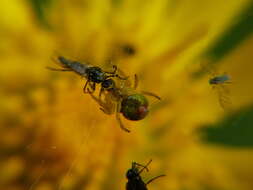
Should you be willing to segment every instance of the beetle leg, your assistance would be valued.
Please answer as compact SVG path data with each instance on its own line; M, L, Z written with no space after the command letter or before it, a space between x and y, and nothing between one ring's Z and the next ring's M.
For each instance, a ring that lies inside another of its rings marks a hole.
M116 118L119 124L121 129L129 133L131 131L126 128L124 126L121 120L120 116L121 102L121 101L117 103Z

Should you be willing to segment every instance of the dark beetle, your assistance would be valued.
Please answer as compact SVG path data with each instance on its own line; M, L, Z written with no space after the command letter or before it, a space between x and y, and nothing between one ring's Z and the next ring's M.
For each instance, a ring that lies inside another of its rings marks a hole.
M143 181L141 175L140 177L141 172L145 170L148 171L147 165L148 166L151 162L153 160L150 160L145 166L135 162L132 163L132 168L128 170L126 174L126 179L127 177L128 181L126 185L126 190L148 190L147 187L147 185L156 179L160 177L166 176L164 175L160 175L155 177L151 179L146 182ZM142 167L143 168L139 170L138 167Z

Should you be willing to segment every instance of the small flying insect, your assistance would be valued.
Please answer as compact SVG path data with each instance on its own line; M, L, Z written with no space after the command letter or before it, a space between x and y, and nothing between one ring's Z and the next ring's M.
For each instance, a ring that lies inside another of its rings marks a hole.
M212 85L217 85L227 83L231 83L230 80L231 80L229 76L226 74L222 74L224 75L216 76L214 77L209 80L209 84Z
M209 80L209 84L216 90L218 94L219 102L221 106L224 110L228 108L231 104L231 102L229 96L229 89L227 87L228 84L231 84L231 79L228 75L224 73L224 74L215 76Z
M207 73L211 76L209 80L209 83L212 87L217 93L220 106L225 110L229 109L232 103L231 102L229 95L229 90L228 85L232 83L231 81L231 77L227 74L226 73L220 74L219 73L217 70L216 64L210 60L205 60L199 65L201 66L201 70L205 73Z
M165 176L166 175L160 175L155 177L151 179L146 182L143 181L141 176L140 175L144 170L149 171L147 167L151 162L153 160L150 160L146 165L142 165L138 163L134 162L132 162L132 168L128 170L126 174L126 179L127 177L128 181L126 185L126 190L148 190L147 187L147 185L158 178ZM140 170L139 167L142 167Z
M136 50L134 46L130 44L124 44L122 47L122 53L127 56L132 56L136 54Z
M111 78L116 77L122 80L125 80L129 77L124 78L116 74L117 70L117 66L113 64L113 71L103 71L100 67L94 66L89 66L91 65L85 63L81 63L77 61L73 61L65 58L62 56L58 56L56 62L57 63L59 63L62 68L60 69L48 67L47 68L53 71L70 71L74 72L82 77L85 77L87 80L85 84L83 89L84 93L92 93L94 92L96 88L96 84L102 84L100 85L105 86L108 84L108 80ZM87 91L87 86L89 86L92 90Z
M109 79L100 86L102 86L98 97L95 96L91 90L90 96L101 106L100 108L104 113L110 115L116 113L116 119L123 130L127 132L131 131L125 127L122 122L120 116L121 112L125 118L129 120L136 121L144 119L147 115L149 111L148 107L149 105L148 99L143 95L148 95L160 100L161 98L155 94L151 92L141 91L140 92L136 91L138 84L138 78L135 74L134 86L131 86L130 80L122 81L121 80L121 84L116 84L115 80ZM102 97L103 94L103 99Z

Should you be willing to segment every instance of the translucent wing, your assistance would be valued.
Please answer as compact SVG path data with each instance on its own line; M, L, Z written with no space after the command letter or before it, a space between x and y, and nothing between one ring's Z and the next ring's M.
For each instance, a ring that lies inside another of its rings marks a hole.
M224 83L222 84L215 85L214 89L215 89L217 93L220 106L225 110L227 110L231 108L232 102L230 98L230 96L229 85Z
M205 72L210 75L209 79L211 79L217 78L215 84L211 84L214 90L216 91L218 98L219 103L221 107L225 110L227 110L231 108L232 103L230 97L229 84L231 84L229 80L230 77L225 73L222 75L217 74L219 73L215 64L210 62L211 61L205 61L200 65L203 72ZM209 81L210 84L210 80Z

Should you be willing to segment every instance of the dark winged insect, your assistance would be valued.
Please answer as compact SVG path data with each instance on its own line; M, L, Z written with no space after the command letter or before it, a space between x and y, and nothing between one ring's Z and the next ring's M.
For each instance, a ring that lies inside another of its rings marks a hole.
M56 61L62 68L60 69L48 67L47 68L54 71L70 71L74 72L79 75L86 78L87 80L85 84L83 89L84 93L92 93L94 92L96 88L96 84L101 84L102 87L107 88L109 84L110 85L111 80L110 78L116 77L122 80L126 80L128 78L124 78L116 74L117 70L117 66L113 64L113 71L103 71L100 67L94 66L90 66L89 64L85 63L81 63L77 61L73 61L65 58L62 56L58 56ZM87 87L88 85L91 89L92 90L87 91Z
M223 74L223 75L216 76L210 79L209 82L210 85L216 85L228 83L231 83L230 78L227 74Z
M207 73L210 75L210 79L208 81L209 85L210 84L217 94L219 103L222 108L226 111L226 110L230 109L230 108L232 104L230 97L230 92L229 87L228 85L232 83L231 81L231 77L227 74L226 73L220 74L220 72L218 72L218 68L215 66L218 64L214 64L211 60L203 60L203 62L199 65L201 66L201 70L205 73Z
M231 84L231 77L226 74L222 74L224 75L216 75L210 79L209 78L209 83L216 91L218 95L218 98L220 106L225 110L229 108L232 103L229 97L229 90L227 85L230 84Z
M141 175L140 175L144 170L149 171L147 167L151 162L153 160L150 160L146 165L142 165L138 163L134 162L132 162L132 168L128 170L126 174L126 179L127 177L128 181L126 185L126 190L148 190L147 187L147 185L158 178L165 176L166 175L160 175L152 178L146 182L143 181ZM139 169L140 168L142 169Z

